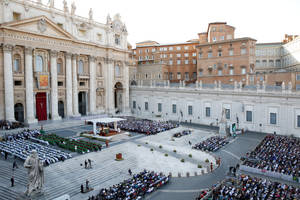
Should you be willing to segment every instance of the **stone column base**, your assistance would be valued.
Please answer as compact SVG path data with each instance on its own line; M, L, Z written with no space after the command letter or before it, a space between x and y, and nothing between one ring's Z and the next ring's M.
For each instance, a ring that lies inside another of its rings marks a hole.
M26 125L27 124L31 124L38 123L38 120L34 118L29 118L25 120Z
M79 113L75 114L74 114L71 116L69 117L81 117L81 114Z
M54 121L58 121L63 119L59 116L52 116L51 120Z

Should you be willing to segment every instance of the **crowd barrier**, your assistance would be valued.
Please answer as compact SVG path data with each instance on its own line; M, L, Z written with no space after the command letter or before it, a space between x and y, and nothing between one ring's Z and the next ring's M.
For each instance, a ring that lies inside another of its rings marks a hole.
M286 180L284 181L296 182L300 183L299 179L294 181L293 176L280 173L276 172L274 172L262 169L255 168L244 165L240 165L240 170L252 173L260 174L262 175L271 177L279 179Z

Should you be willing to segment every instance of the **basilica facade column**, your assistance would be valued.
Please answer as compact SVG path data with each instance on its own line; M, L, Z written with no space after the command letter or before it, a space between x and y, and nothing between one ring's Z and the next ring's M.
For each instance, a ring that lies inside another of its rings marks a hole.
M4 44L3 46L3 50L4 56L3 55L4 63L4 84L5 104L5 116L6 120L13 121L15 121L14 112L14 94L13 79L12 68L13 70L12 61L12 50L13 46L8 44Z
M125 62L124 65L124 76L123 74L124 82L124 87L123 85L125 92L124 90L125 95L123 103L123 112L128 113L130 112L129 101L129 86L130 88L129 83L129 67L127 62Z
M57 51L51 51L51 71L51 116L52 120L59 120L61 119L58 114L58 100L57 79Z
M73 112L74 116L78 116L80 115L78 111L78 89L77 72L77 59L78 55L74 54L72 57L72 79L73 79L72 83L73 88L72 92L73 102Z
M26 94L26 123L29 124L35 123L38 121L35 119L34 112L34 104L33 85L33 77L32 58L32 50L34 50L30 47L25 47L25 76Z
M67 113L67 117L69 117L73 115L73 107L72 90L72 75L71 77L72 71L71 55L72 54L68 53L66 55L66 103Z
M96 72L95 67L96 69L95 62L95 57L91 56L89 58L89 64L90 82L90 91L89 89L90 95L89 102L90 110L90 114L95 114L96 112Z
M114 69L113 60L109 59L107 59L106 62L106 82L106 91L107 89L106 98L106 109L107 113L111 113L110 114L114 113L115 109L114 107L115 103L114 98L114 84L113 86L114 80L115 80L113 71Z

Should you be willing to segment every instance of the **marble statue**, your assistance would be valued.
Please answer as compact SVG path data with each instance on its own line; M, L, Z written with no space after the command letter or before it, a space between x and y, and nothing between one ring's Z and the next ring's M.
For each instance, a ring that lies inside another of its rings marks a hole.
M112 20L109 14L107 16L107 20L106 24L111 24L112 22Z
M221 122L226 122L226 111L224 107L222 111Z
M219 125L219 134L223 136L226 136L226 128L227 124L226 119L226 111L224 107L222 110L222 115Z
M93 20L93 12L92 8L90 8L89 13L89 20Z
M30 196L34 191L39 192L41 192L43 186L44 180L44 174L43 167L43 163L39 160L38 155L36 150L32 150L31 155L29 155L26 159L24 163L24 168L27 168L28 170L28 180L27 189L25 193L28 196Z
M49 0L48 3L48 4L50 8L54 8L54 0Z
M64 12L67 13L69 12L67 2L66 0L63 0L64 8Z
M74 0L71 6L71 15L75 15L76 7Z

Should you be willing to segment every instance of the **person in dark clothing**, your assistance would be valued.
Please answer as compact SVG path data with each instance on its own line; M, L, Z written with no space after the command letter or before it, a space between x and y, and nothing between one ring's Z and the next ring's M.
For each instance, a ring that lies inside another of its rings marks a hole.
M13 165L13 170L16 168L18 168L16 160L14 160Z
M232 172L233 170L233 176L236 176L236 168L234 166Z
M5 160L7 160L8 154L9 153L5 152Z
M89 191L89 182L87 178L86 183L86 190Z
M11 182L11 187L14 187L14 177L12 175Z
M91 161L92 160L88 159L89 168L92 168Z
M87 169L87 164L88 164L86 160L85 161L85 169Z
M128 172L131 177L132 173L131 169L128 170L128 171Z
M81 193L84 193L84 187L82 183L81 186Z

